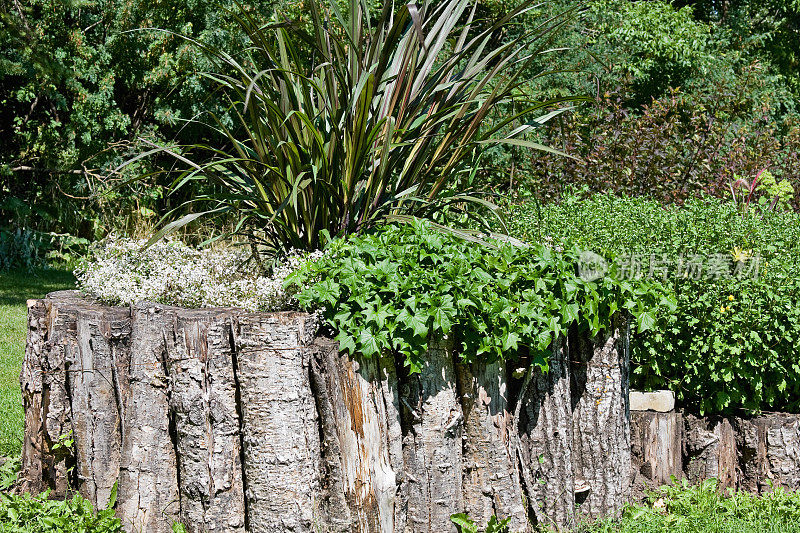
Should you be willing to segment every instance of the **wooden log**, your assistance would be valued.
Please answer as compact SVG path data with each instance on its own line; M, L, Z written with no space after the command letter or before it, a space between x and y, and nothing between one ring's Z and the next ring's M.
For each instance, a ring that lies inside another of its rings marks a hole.
M675 412L636 411L631 410L631 442L632 466L635 473L635 492L639 500L647 489L651 489L670 483L673 476L677 479L683 478L682 457L682 440L683 422L681 413Z
M79 307L76 319L77 350L69 350L66 358L68 375L67 384L70 403L76 459L77 488L83 496L99 509L107 507L120 475L122 435L123 399L129 391L128 369L130 360L131 317L129 308L93 305Z
M181 521L189 532L245 532L245 515L238 394L233 368L233 353L231 325L232 315L231 310L209 309L205 310L176 310L172 331L166 331L166 365L170 386L170 406L174 421L181 507Z
M67 361L74 358L78 348L76 326L78 310L87 305L76 291L59 291L42 300L28 301L28 329L26 350L20 377L21 388L25 417L25 428L21 462L22 491L36 493L50 488L52 498L64 498L71 483L67 475L75 465L74 449L62 445L73 433L67 371Z
M684 417L684 462L686 476L691 484L696 484L710 478L716 478L719 482L719 490L734 489L738 486L738 465L736 439L734 429L729 419L718 417L699 417L687 414Z
M401 491L402 510L407 514L406 531L440 533L457 530L449 518L452 514L465 511L462 488L462 448L463 414L457 395L453 356L453 339L444 339L431 339L421 373L408 376L400 392L402 409L404 469Z
M233 329L236 355L235 370L239 386L244 458L244 477L248 524L250 533L295 532L311 532L315 526L315 518L320 514L316 499L320 492L321 452L317 416L309 378L310 346L316 330L316 323L310 315L302 313L275 313L271 314L241 314L235 319Z
M739 462L741 470L740 487L753 493L759 493L769 491L776 487L782 487L788 490L800 490L800 415L780 414L769 414L749 419L739 418L734 419Z
M618 516L630 496L631 476L629 393L628 367L630 326L627 320L617 319L612 330L602 332L591 339L587 334L576 331L570 333L572 366L571 370L573 417L573 442L572 457L575 480L576 500L580 505L579 510L582 515L593 519L608 516Z
M575 521L575 504L574 477L572 461L573 431L570 382L569 349L563 337L555 341L547 373L537 369L531 369L522 388L516 411L518 442L519 464L529 504L537 524L558 529L567 529L573 526Z
M490 363L459 364L455 366L464 418L463 475L463 493L466 512L477 524L486 525L492 516L510 519L509 530L513 532L527 531L528 522L518 471L516 467L516 439L514 434L513 413L509 404L506 363L498 361Z
M338 342L320 340L314 343L316 349L312 358L312 384L321 421L323 458L327 468L326 478L329 486L326 496L325 515L330 528L337 531L380 532L395 532L395 506L397 498L397 472L402 469L402 452L392 451L392 443L399 444L395 436L390 435L390 428L400 424L396 394L387 404L386 388L395 363L388 357L353 360L345 354L339 354Z
M131 313L131 336L127 396L122 399L124 409L121 426L122 442L117 512L126 533L140 532L167 533L172 532L172 525L180 520L181 513L177 467L177 438L169 407L168 389L169 381L166 374L166 332L172 332L177 309L146 302L133 305Z

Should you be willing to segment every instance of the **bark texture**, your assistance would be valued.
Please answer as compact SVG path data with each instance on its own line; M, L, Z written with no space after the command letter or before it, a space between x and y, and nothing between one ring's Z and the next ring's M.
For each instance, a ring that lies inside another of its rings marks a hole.
M237 319L233 331L236 354L236 372L240 393L245 484L249 530L253 533L292 532L308 532L314 530L316 518L319 514L316 499L320 483L320 443L315 406L308 376L310 352L305 348L312 342L316 328L313 318L303 313L276 313L267 315L242 313Z
M476 363L471 365L457 364L456 369L464 418L463 475L463 493L466 512L477 524L486 524L492 516L510 518L509 529L516 532L527 530L527 518L519 476L516 466L516 441L514 433L513 412L509 402L509 390L505 365L502 361L488 364Z
M456 387L453 353L453 339L431 339L421 372L408 377L401 394L401 401L403 408L403 443L404 467L402 500L408 517L405 531L439 533L456 530L449 516L464 510L462 487L462 448L463 414Z
M573 415L573 438L572 461L575 480L576 499L580 506L581 514L593 518L618 515L630 495L631 473L629 409L628 405L629 383L628 375L629 339L629 324L622 320L609 332L604 332L593 338L574 333L571 353L572 365L571 371Z
M176 314L171 336L166 339L166 365L170 386L170 405L176 433L176 452L180 484L181 520L190 532L243 532L245 528L244 490L241 457L241 440L236 381L234 376L231 313L218 310L182 310Z
M375 532L395 530L395 506L397 494L397 472L402 466L402 451L391 449L399 443L399 417L396 397L389 392L387 369L393 369L393 363L376 359L353 360L339 352L338 342L318 342L312 361L314 389L321 420L323 439L323 456L327 469L328 490L326 496L325 514L332 529L339 531L352 531ZM397 435L390 434L393 427L397 428Z
M592 513L616 512L626 498L625 469L627 373L619 333L599 339L559 339L554 346L549 372L527 372L525 380L514 379L503 363L464 364L451 339L432 339L421 373L411 374L393 353L373 358L352 357L339 353L338 343L317 337L314 317L301 313L254 314L232 309L188 310L145 302L129 307L108 307L83 299L72 291L29 302L28 343L21 378L25 408L24 487L31 492L50 488L57 498L79 489L94 505L105 506L118 482L117 513L126 532L169 533L178 521L194 532L455 532L450 515L467 511L482 529L493 515L508 519L511 532L531 531L531 522L563 529L574 524L575 477L587 481Z
M539 370L531 370L520 394L517 411L519 444L518 449L519 464L528 497L529 505L537 524L559 528L571 527L575 520L575 491L572 454L573 440L569 362L569 351L564 338L560 338L554 347L549 366L549 371L544 373Z
M683 470L681 449L683 425L682 414L677 412L631 411L631 442L632 464L635 474L634 490L638 500L644 495L645 490L671 483L672 476L678 479L683 478Z
M684 418L684 463L688 480L693 484L711 478L717 478L720 490L738 487L738 464L735 432L730 421L725 418L701 418L687 414Z
M67 361L75 359L78 348L77 335L77 317L79 310L87 306L74 291L60 291L43 300L32 300L28 302L28 329L26 351L20 377L21 389L25 414L25 434L23 443L21 480L23 490L36 493L50 488L53 497L60 498L65 496L70 481L66 472L75 465L74 456L70 450L63 446L63 440L72 435L72 424Z
M800 415L785 415L779 414L759 417L751 419L735 419L734 423L737 433L736 438L739 462L741 469L740 483L742 488L754 493L769 491L774 487L782 487L789 490L800 490Z
M177 467L175 427L170 413L165 359L167 339L175 321L177 310L145 302L133 306L130 360L127 374L130 382L127 396L123 401L122 433L123 437L119 475L118 514L121 518L126 532L151 531L159 533L170 531L172 523L180 520L180 504Z
M119 474L123 409L122 402L128 391L127 369L130 358L131 315L129 309L94 306L87 306L78 310L76 321L77 350L67 351L68 391L72 417L73 435L81 435L79 439L74 439L76 456L77 487L85 498L102 508L107 507Z

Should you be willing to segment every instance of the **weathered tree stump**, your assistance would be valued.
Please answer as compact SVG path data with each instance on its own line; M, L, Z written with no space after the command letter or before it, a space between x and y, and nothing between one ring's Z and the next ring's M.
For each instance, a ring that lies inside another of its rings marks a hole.
M571 371L573 418L573 436L572 461L575 480L576 499L581 514L590 518L618 515L630 497L631 477L630 418L628 402L629 388L628 366L630 326L628 320L618 320L611 331L602 332L592 339L575 331L571 335Z
M626 501L623 448L628 438L625 398L627 378L623 330L600 339L559 339L554 343L549 372L529 371L525 380L514 379L502 362L465 363L451 339L432 339L421 373L409 374L400 357L387 353L371 359L340 354L337 343L316 336L316 323L311 315L293 312L256 314L234 309L183 309L145 302L129 307L107 307L64 291L30 303L28 345L21 378L26 414L22 473L26 490L52 489L51 497L63 497L75 489L97 506L107 506L116 483L118 490L116 510L126 532L169 533L177 521L191 532L455 532L450 515L467 511L482 528L492 515L510 519L511 532L531 532L531 523L565 529L574 523L575 475L588 480L599 503L592 503L592 513L614 512Z
M742 489L755 493L769 491L776 487L782 487L789 490L800 490L800 415L772 414L749 419L738 418L734 420L739 463L741 471L740 484Z
M701 418L686 414L684 418L684 466L686 475L690 483L695 484L712 477L719 481L719 489L736 488L738 483L738 464L735 432L729 420L721 417Z

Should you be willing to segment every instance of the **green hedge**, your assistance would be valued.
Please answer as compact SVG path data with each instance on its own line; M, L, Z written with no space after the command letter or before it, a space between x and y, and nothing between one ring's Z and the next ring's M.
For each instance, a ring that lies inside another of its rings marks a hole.
M655 201L598 194L584 199L573 193L560 203L543 206L531 202L515 207L511 217L512 233L531 241L592 250L630 267L631 257L641 259L643 276L650 274L650 254L655 254L655 267L662 263L671 265L664 286L678 301L674 311L662 307L656 328L635 336L632 344L633 386L646 389L671 388L684 406L701 413L770 410L800 410L800 288L800 216L794 213L751 209L746 212L729 202L706 198L687 202L684 206L663 207ZM741 275L696 276L678 272L681 257L685 268L697 255L708 270L724 262L732 274L739 266ZM748 269L758 267L758 276L745 275ZM657 268L655 274L663 274L663 269Z

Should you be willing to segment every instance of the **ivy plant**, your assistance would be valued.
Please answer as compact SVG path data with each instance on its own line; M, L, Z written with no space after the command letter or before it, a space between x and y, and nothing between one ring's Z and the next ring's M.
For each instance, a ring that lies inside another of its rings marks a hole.
M431 338L454 335L463 361L467 362L517 358L522 347L532 355L531 362L547 370L547 353L554 339L572 327L584 328L593 335L609 327L614 316L627 311L643 331L653 326L659 305L673 305L659 285L646 280L632 281L619 278L613 264L597 279L579 275L582 257L579 250L559 250L543 245L517 245L500 242L478 243L438 231L425 222L416 219L409 224L387 225L371 234L332 241L322 259L309 263L286 281L300 286L298 298L301 307L320 309L325 320L333 328L343 350L369 357L385 351L402 355L411 373L420 371Z

